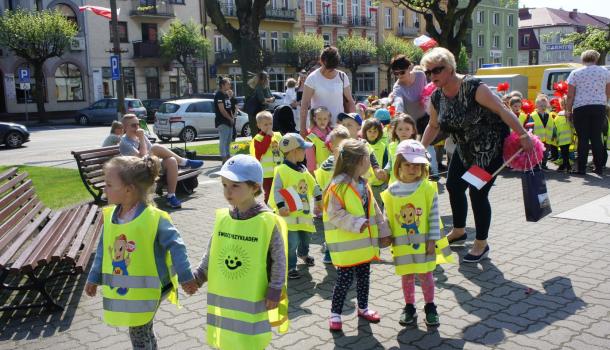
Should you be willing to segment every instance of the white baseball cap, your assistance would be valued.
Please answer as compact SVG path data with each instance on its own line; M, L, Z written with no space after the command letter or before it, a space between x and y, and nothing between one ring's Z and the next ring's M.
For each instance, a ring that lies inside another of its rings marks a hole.
M263 170L261 165L257 160L257 159L249 155L239 154L232 157L222 166L221 170L215 173L216 174L234 182L241 182L252 181L259 184L263 184Z
M400 142L396 149L396 153L402 155L409 163L416 164L429 164L430 156L426 149L419 141L410 139Z
M300 148L307 149L313 147L313 143L305 141L300 134L294 133L286 133L282 138L279 144L279 148L284 154L295 149Z

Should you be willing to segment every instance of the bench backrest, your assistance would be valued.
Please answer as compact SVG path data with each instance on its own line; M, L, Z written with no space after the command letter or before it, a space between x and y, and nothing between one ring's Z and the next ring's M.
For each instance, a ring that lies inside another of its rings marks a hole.
M76 161L81 178L87 189L93 196L97 202L101 202L105 185L103 170L104 163L116 156L120 155L119 146L109 146L111 147L106 147L77 151L71 151Z

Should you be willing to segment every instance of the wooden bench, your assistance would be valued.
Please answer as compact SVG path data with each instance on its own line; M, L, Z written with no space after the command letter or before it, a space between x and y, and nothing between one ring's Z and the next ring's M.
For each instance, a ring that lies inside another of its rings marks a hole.
M112 146L71 152L76 161L81 178L86 188L93 197L96 204L104 206L107 202L104 192L105 184L104 180L103 167L104 163L114 157L120 155L119 146ZM188 194L192 193L197 184L197 178L203 169L179 169L178 176L178 189ZM167 182L165 176L161 175L157 181L156 194L162 195Z
M11 168L0 175L0 290L19 291L36 290L43 296L45 302L34 304L1 306L0 311L40 307L48 307L55 310L64 309L51 296L46 288L47 282L60 276L73 275L83 272L87 266L102 230L102 215L97 205L87 203L57 210L47 209L37 196L27 173L18 173L16 168ZM49 266L45 274L40 271L43 266ZM10 276L14 276L11 283L5 283Z

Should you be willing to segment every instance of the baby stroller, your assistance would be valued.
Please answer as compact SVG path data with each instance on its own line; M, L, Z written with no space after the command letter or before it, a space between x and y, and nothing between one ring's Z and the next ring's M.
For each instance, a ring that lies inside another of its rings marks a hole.
M291 106L287 105L280 105L274 110L273 115L273 130L279 132L283 135L287 133L297 133L293 110Z

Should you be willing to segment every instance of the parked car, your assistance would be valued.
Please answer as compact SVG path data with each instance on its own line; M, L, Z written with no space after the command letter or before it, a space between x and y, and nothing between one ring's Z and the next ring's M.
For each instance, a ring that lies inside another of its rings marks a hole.
M149 99L147 100L143 100L142 103L145 108L146 108L147 114L147 120L146 118L147 123L154 123L155 119L155 114L158 110L162 103L166 102L168 100L164 99Z
M173 137L178 137L185 142L190 142L201 137L214 137L218 136L218 131L214 122L215 116L213 103L213 99L182 99L165 102L161 105L156 115L156 120L154 126L154 132L163 141L168 141ZM250 136L250 129L248 121L248 115L240 110L236 120L236 129L239 135L244 136Z
M6 122L0 122L0 144L4 144L7 148L18 148L24 143L29 141L30 133L24 125L14 123Z
M284 99L285 93L272 91L272 96L275 97L275 101L267 106L267 110L272 112L279 106L284 104Z
M76 119L77 124L84 125L103 123L106 124L116 120L117 116L117 110L118 98L105 98L95 102L87 108L82 109L77 112ZM125 110L129 113L134 113L139 119L147 119L147 112L140 99L125 98Z

